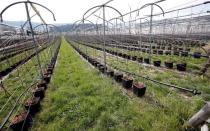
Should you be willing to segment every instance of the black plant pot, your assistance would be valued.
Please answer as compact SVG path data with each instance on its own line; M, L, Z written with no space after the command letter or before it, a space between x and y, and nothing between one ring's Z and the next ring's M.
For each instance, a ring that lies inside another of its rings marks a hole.
M114 71L112 70L107 70L107 75L111 77L115 76L114 75Z
M101 66L104 66L100 63L98 63L97 66L98 70Z
M133 81L133 79L128 77L123 77L122 79L122 83L123 87L128 89L132 87Z
M138 57L138 59L137 59L139 63L142 63L143 61L143 57Z
M49 74L44 74L44 77L43 75L44 79L43 77L44 81L48 84L49 83L51 79L51 75Z
M134 83L133 86L133 93L140 97L144 96L146 91L146 87L145 84L138 82L139 83Z
M163 50L158 50L158 54L161 55L163 55Z
M183 51L183 48L179 48L179 51Z
M41 82L37 84L38 89L39 88L44 87L45 91L47 89L47 85L46 81L41 81Z
M185 63L180 63L175 66L177 66L177 70L182 71L186 71L186 68L187 64Z
M137 59L137 56L133 56L132 59L134 61L138 60Z
M118 53L118 56L121 57L122 57L122 53Z
M165 65L168 69L172 69L173 67L173 62L167 61L166 60Z
M26 112L22 112L24 113L20 113L20 114L15 116L12 120L10 127L13 131L28 131L28 129L31 125L32 121L32 119L31 115Z
M47 72L48 74L52 74L53 72L53 68L52 67L48 67Z
M1 71L0 73L0 77L2 77L6 75L8 73L5 71Z
M196 58L201 58L201 52L194 52L193 57Z
M117 82L121 82L122 80L123 74L119 73L114 73L114 78Z
M40 99L43 99L45 95L45 88L43 87L39 87L41 88L35 88L32 92L34 95L34 97L40 97Z
M29 98L25 103L25 109L30 111L31 116L32 115L36 115L34 114L37 113L39 110L40 112L40 98L38 97L31 97L33 98Z
M186 57L188 56L188 52L184 51L182 53L181 51L181 56Z
M96 67L98 63L96 60L94 63L93 61L93 66L95 66Z
M157 61L153 61L154 66L159 67L160 67L161 63L161 61L159 60L155 60Z
M145 54L146 50L147 49L142 49L142 53L143 51Z
M177 56L179 56L179 52L178 51L174 51L173 54Z
M165 51L165 55L171 55L171 51Z
M149 64L150 64L150 59L148 58L144 58L144 63Z
M153 50L153 54L157 54L157 50Z
M123 54L122 56L123 58L127 58L127 54Z
M99 69L100 72L105 73L106 69L106 67L102 66L100 66Z

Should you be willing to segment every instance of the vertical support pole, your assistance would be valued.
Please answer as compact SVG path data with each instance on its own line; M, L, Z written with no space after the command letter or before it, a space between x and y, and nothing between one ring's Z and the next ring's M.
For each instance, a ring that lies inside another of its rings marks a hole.
M140 55L139 54L139 53L138 54L138 58L140 56L141 58L143 58L142 55L143 54L142 51L142 26L141 17L139 23L140 21L140 23L139 38L140 36L139 46L139 50L137 51L139 52L140 50ZM139 66L139 72L140 74L141 67L142 66ZM140 65L140 63L138 64Z
M105 28L106 30L105 23L105 18L106 20L105 15L105 5L103 5L103 41L104 41L103 45L103 49L104 61L104 65L106 68L106 50L105 52L106 48L105 50L106 45L105 38Z
M48 40L49 44L50 42L50 37L48 27L47 23L45 26L46 28ZM53 56L53 55L51 47L49 48L50 50L50 54L52 58ZM51 46L51 45L50 44L50 46Z
M152 42L151 38L152 32L152 28L153 14L153 8L154 8L152 3L151 7L151 11L150 22L149 34L150 48L149 59L151 59L151 55L152 49L151 50L152 46Z
M41 65L40 58L38 52L38 45L35 40L34 33L32 26L31 20L28 7L27 3L25 3L25 6L27 15L27 19L29 23L30 28L32 36L32 39L35 46L35 50L38 64L40 72L40 75L42 79L43 77L43 73Z

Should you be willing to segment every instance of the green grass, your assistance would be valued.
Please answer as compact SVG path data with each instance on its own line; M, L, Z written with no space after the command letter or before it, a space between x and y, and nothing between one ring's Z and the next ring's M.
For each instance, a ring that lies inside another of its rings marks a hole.
M148 86L146 96L142 98L138 98L132 95L130 98L122 92L122 87L114 82L111 78L101 75L97 70L92 68L88 63L82 60L68 44L67 42L63 40L58 60L53 77L52 82L48 89L47 94L42 104L43 110L37 116L32 130L41 131L50 131L89 130L142 130L159 131L165 130L170 131L185 130L186 128L185 124L190 117L202 107L203 103L200 97L194 97L190 100L180 96L176 92L170 91L166 88L161 88L157 85L149 83L146 85Z

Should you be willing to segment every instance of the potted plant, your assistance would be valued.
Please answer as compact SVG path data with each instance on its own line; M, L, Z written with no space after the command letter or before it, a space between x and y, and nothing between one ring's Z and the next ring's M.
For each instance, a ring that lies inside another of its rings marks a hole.
M201 52L197 51L196 50L193 54L193 57L196 58L201 58Z
M183 59L181 60L176 64L178 72L179 71L186 71L187 65L186 61Z
M43 77L43 79L48 85L49 81L50 83L51 75L47 73L45 73Z
M96 62L95 60L94 65L96 68L99 63L98 61L97 61Z
M47 72L48 74L52 74L53 72L53 66L52 68L51 66L47 68Z
M115 72L114 74L114 78L117 82L121 82L122 80L123 74L118 72Z
M108 71L106 72L108 76L113 77L114 75L114 71L109 69L110 70L106 70Z
M40 110L40 97L33 97L31 98L30 98L26 101L24 105L26 110L30 110L30 114L34 115L34 114Z
M171 55L171 51L167 50L165 51L165 55Z
M163 50L158 50L158 54L161 55L163 55Z
M186 51L182 51L181 54L181 56L186 57L188 56L188 52Z
M159 59L155 59L153 62L154 66L159 67L161 66L161 60Z
M122 57L123 54L121 52L117 54L119 55L117 56Z
M149 64L150 64L150 59L148 58L144 58L144 63Z
M131 56L129 55L127 55L127 59L130 60L131 58Z
M166 68L171 69L173 69L173 63L172 59L169 59L164 62Z
M153 50L153 52L152 50L153 54L157 54L157 50Z
M133 78L128 76L124 76L122 79L122 84L124 88L128 89L132 87L133 82Z
M132 60L135 61L137 60L137 56L132 56Z
M137 95L137 96L141 96L140 97L145 95L146 89L146 85L144 83L138 82L136 83L134 83L133 86L133 93Z
M173 55L179 56L180 51L179 53L179 51L175 51L174 50Z
M123 59L124 58L127 58L127 54L122 54Z
M146 51L145 47L144 49L143 47L141 51L145 53Z
M99 71L103 73L105 73L105 72L107 68L103 65L102 64L99 68Z
M43 87L38 87L40 88L36 87L32 92L35 98L36 97L40 97L40 99L43 99L45 95L45 88Z
M141 56L137 58L137 61L140 63L144 62L143 61L143 56L142 58Z
M37 84L37 85L38 88L43 87L44 87L45 91L47 89L47 85L46 81L43 81L43 80Z
M20 131L24 130L22 131L27 131L28 129L31 125L32 119L31 115L26 112L23 112L19 114L14 117L11 122L10 127L12 130L16 131Z

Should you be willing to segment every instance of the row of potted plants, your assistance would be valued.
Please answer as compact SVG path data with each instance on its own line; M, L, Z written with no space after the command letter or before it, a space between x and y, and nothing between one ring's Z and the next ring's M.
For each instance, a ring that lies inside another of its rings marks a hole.
M192 56L194 58L198 58L196 59L207 56L205 55L203 55L200 51L196 51L192 53L190 53L190 48L185 49L183 48L174 48L173 46L173 50L171 47L168 47L166 50L164 46L164 49L154 48L152 48L151 51L149 47L147 48L143 47L145 48L128 47L128 46L125 47L124 45L123 47L118 45L116 46L113 47L129 50L132 51L140 51L144 53L149 53L151 52L152 54L165 55L163 54L168 55L172 55L186 57ZM109 46L111 45L106 45ZM153 45L152 47L154 47ZM163 48L162 46L161 48Z
M44 73L43 76L42 80L39 83L35 85L33 90L32 91L33 96L31 98L27 99L24 105L26 111L24 111L14 117L11 122L10 128L15 131L27 131L30 126L31 126L33 118L34 117L36 113L40 111L41 107L40 103L43 98L44 98L46 89L47 89L47 86L50 82L56 62L58 54L60 47L60 43L57 47L53 57L52 58L50 63Z
M133 78L129 76L124 75L121 73L108 68L96 60L92 58L86 54L76 47L77 46L72 45L74 49L90 63L95 67L98 68L101 73L106 74L106 75L111 77L117 82L122 83L122 86L126 89L130 90L132 89L134 94L136 94L138 96L144 96L144 95L146 91L146 85L143 83L139 82L135 82L134 84L133 79Z
M125 53L118 52L111 50L108 49L104 50L108 53L109 53L113 55L121 57L125 59L136 61L138 61L140 63L151 64L151 59L146 57L145 58L136 56L132 56ZM184 61L180 61L180 62L176 64L176 69L179 71L186 71L187 69L187 63ZM170 59L169 59L164 62L164 66L169 69L173 69L174 67L174 62ZM154 59L153 61L153 65L157 67L161 67L161 60L159 59ZM98 50L103 51L103 49L99 47L95 48L94 46L90 46L88 47L94 48Z

